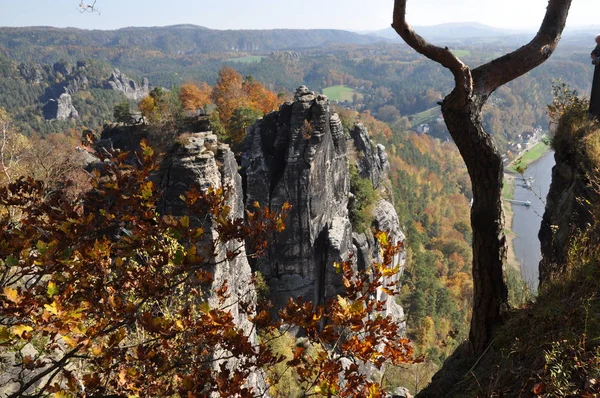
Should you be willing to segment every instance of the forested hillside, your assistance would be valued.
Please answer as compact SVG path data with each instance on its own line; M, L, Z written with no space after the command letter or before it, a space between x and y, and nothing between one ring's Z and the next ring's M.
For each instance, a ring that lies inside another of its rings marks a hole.
M447 71L401 44L375 43L372 37L340 31L303 31L285 30L263 31L215 31L193 26L176 26L163 28L134 28L115 31L88 31L72 29L38 28L0 28L0 62L7 81L2 83L7 93L4 107L35 110L45 98L47 87L27 84L18 72L22 63L48 69L57 62L69 62L74 65L79 61L100 65L105 69L99 76L90 75L90 79L106 79L110 73L108 68L118 68L138 81L147 77L151 85L174 88L188 81L215 83L218 70L224 65L231 66L244 76L252 76L276 92L289 93L303 83L315 91L340 86L347 87L348 96L333 99L345 100L344 106L361 111L367 110L381 119L404 128L414 128L427 122L430 134L442 139L449 138L443 124L434 120L440 115L438 103L451 89L452 77ZM489 102L484 112L484 126L495 138L500 150L506 152L509 143L517 140L520 134L548 125L544 104L551 102L551 82L556 79L562 79L573 88L582 93L588 92L591 71L587 51L579 39L574 39L558 48L558 54L540 67L497 91ZM74 96L73 101L82 118L76 125L94 128L112 119L111 109L116 100L113 95L95 89ZM479 63L515 47L514 43L506 38L486 41L454 41L452 50L469 64ZM29 116L37 131L53 131L53 127L43 126L41 119ZM48 87L67 78L50 74L45 79ZM92 97L99 103L94 110L86 106L93 102Z
M448 132L439 107L456 82L449 71L402 44L378 37L337 30L215 30L189 25L109 31L48 28L0 28L0 234L0 347L8 359L2 365L1 385L10 378L16 395L34 392L45 370L50 368L61 384L44 386L58 396L67 390L135 396L141 391L164 396L250 396L249 389L278 398L313 395L381 397L403 386L418 393L443 366L440 378L424 393L436 398L451 390L460 395L530 393L569 396L569 392L596 392L598 356L597 312L596 251L578 250L594 240L584 233L572 241L564 267L575 270L562 281L547 281L540 295L561 311L557 315L542 303L504 314L509 320L484 350L466 352L474 303L473 238L472 226L486 229L471 218L472 190L465 163ZM574 35L547 62L506 85L496 86L478 118L500 152L507 155L525 133L547 129L555 79L586 95L590 88L589 49ZM587 169L563 173L597 187L598 126L586 119L584 105L573 120L585 127L568 125L562 136L571 146L554 145L569 160L583 156ZM492 36L448 39L448 48L471 68L515 49L518 39ZM520 365L519 388L512 388L509 362ZM521 324L544 328L544 334L514 332ZM516 270L500 270L513 284L521 282ZM76 372L63 365L75 359L88 362ZM498 154L499 177L493 182L500 193L502 162ZM570 300L581 291L576 310L569 310ZM462 355L467 359L453 370L453 360ZM567 321L567 333L552 327Z

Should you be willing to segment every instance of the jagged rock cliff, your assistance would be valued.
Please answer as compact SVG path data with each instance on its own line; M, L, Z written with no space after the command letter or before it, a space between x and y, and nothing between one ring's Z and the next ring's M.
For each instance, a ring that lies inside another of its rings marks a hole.
M374 146L363 126L356 126L353 131L354 144L346 139L339 115L331 113L327 97L315 94L302 85L296 92L294 101L281 106L278 112L271 113L249 128L242 157L242 164L246 177L246 203L258 203L277 209L287 202L293 206L286 222L286 230L276 236L269 247L267 256L256 261L255 268L265 276L270 288L271 297L276 305L283 305L289 297L301 296L316 303L322 303L328 298L342 291L340 277L331 265L335 262L352 258L361 269L378 256L378 248L372 236L353 232L348 209L350 190L349 163L355 161L349 159L347 145L355 145L359 155L358 167L361 174L370 179L375 187L379 187L387 164L384 147ZM373 207L373 222L377 228L390 231L394 242L404 240L393 205L382 198ZM390 297L388 312L394 315L396 320L403 320L404 315L401 307ZM394 261L403 265L404 258L402 253Z
M361 153L357 163L359 173L362 178L369 178L372 182L374 187L378 188L382 179L389 168L389 164L387 160L387 156L384 146L380 144L376 145L370 140L368 132L364 125L357 123L351 131L350 134L353 140L355 148Z
M148 78L143 78L141 85L138 85L135 81L119 71L119 69L114 69L112 74L104 84L105 88L121 92L129 99L138 101L147 95L150 92Z
M230 189L226 204L231 208L230 217L234 219L244 218L244 209L242 187L242 180L237 171L237 164L233 153L227 145L218 142L216 136L209 132L191 134L186 143L177 145L175 149L164 161L160 187L164 190L164 201L161 209L163 213L179 216L188 215L192 223L203 226L205 230L205 241L198 244L199 248L217 239L217 233L206 221L194 218L180 197L193 187L201 189L226 187ZM254 308L256 304L256 293L252 280L252 273L242 242L233 241L219 246L216 258L212 258L212 269L206 269L213 275L212 294L208 299L210 307L223 307L228 309L237 325L248 335L253 343L257 343L256 330L248 317L254 314L245 312L242 308ZM256 371L249 383L261 392L265 390L262 372ZM225 302L220 302L214 293L227 280L229 296ZM227 251L240 253L237 257L227 261ZM236 367L235 360L228 360L228 367Z
M229 187L230 191L227 200L227 204L231 209L230 216L234 219L244 218L244 210L241 178L237 171L237 165L233 153L226 144L218 143L216 136L209 132L191 134L187 143L178 146L167 158L163 164L164 172L161 176L161 187L164 192L164 196L161 213L178 216L189 215L192 223L202 226L211 233L206 234L206 238L212 240L216 237L216 232L212 230L210 225L205 225L205 220L195 219L180 197L193 187L200 189ZM242 301L255 302L256 294L251 281L251 270L245 254L244 248L238 249L242 242L231 242L219 248L218 258L214 259L219 265L214 267L213 273L215 289L227 279L231 294L230 300L232 314L237 323L249 334L252 328L245 314L239 310L238 303ZM226 261L226 251L235 252L239 249L240 254L235 259Z
M556 164L552 171L552 181L546 201L546 207L538 236L540 240L542 257L539 267L541 285L565 271L567 257L571 246L571 240L578 231L586 231L593 221L593 217L590 211L592 205L598 205L600 201L597 191L590 185L589 174L589 154L581 144L575 145L564 144L560 146L555 153Z
M56 99L50 99L48 103L43 107L44 117L48 120L65 120L71 118L76 119L80 116L78 112L73 105L71 96L65 92Z
M318 303L325 297L337 293L340 284L339 277L330 266L333 262L347 259L351 246L351 227L348 215L349 181L347 162L346 143L341 122L337 115L330 115L327 97L315 95L305 87L300 87L296 93L294 102L282 105L279 111L269 114L248 130L242 162L247 178L247 203L257 202L275 209L281 208L286 201L292 205L292 209L286 221L286 230L278 235L269 247L267 256L257 260L256 267L265 277L269 283L272 298L275 303L282 304L290 297L300 296Z

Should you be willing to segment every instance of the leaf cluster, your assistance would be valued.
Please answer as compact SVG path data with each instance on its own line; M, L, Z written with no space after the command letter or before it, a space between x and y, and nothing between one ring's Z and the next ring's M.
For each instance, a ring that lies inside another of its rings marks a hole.
M219 254L220 243L237 241L240 248L245 237L254 243L253 253L258 255L272 232L282 228L284 215L259 208L249 214L250 224L230 217L224 189L192 190L183 198L194 216L177 218L158 214L157 207L160 196L151 179L157 167L153 150L142 143L143 153L138 155L139 165L127 164L128 154L121 154L95 173L91 190L70 201L60 191L49 193L41 182L23 178L0 189L0 208L19 211L2 211L0 222L0 344L7 349L17 349L30 342L38 348L36 354L19 357L10 380L17 391L11 396L58 394L64 391L77 395L111 394L154 396L207 396L217 391L224 396L250 396L250 390L244 383L252 372L277 360L265 346L251 343L249 334L240 329L226 305L230 305L227 283L215 286L212 271L216 265L240 254L241 250ZM253 312L249 292L237 305L250 316ZM223 364L233 356L243 365L231 369Z
M397 293L392 278L399 270L392 260L402 246L390 243L385 233L378 233L382 261L374 264L365 272L356 272L350 261L338 265L347 292L321 307L301 299L291 300L274 321L269 307L256 308L254 287L249 284L244 292L231 292L227 282L215 283L215 268L246 253L251 256L261 256L273 234L284 230L289 204L276 211L253 204L246 213L246 220L233 218L226 188L191 189L182 197L190 216L175 217L158 213L161 193L152 181L158 167L155 151L142 141L140 154L121 153L105 160L103 169L94 171L90 189L72 198L59 189L50 191L43 182L24 177L0 188L0 351L15 351L15 362L6 377L14 396L125 396L252 397L262 394L248 381L287 359L272 352L268 342L253 339L255 328L276 337L283 326L301 328L312 346L320 347L313 358L300 346L286 363L287 370L295 372L308 394L326 396L382 396L383 390L360 370L368 362L380 369L387 360L395 364L410 361L413 347L401 335L401 327L385 314L385 295ZM254 330L243 329L234 316L234 311L249 320ZM275 384L280 376L271 375L269 382Z

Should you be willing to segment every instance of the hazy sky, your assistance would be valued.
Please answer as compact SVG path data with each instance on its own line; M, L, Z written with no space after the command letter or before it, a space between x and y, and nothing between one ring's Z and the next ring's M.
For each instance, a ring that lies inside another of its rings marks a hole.
M113 29L128 26L160 26L185 23L200 25L215 29L328 28L352 30L373 30L385 28L390 25L394 0L315 0L293 1L271 0L96 0L101 14L82 14L77 10L80 0L0 0L0 26L26 26L39 25L63 27L68 26L92 29ZM473 21L497 27L514 28L537 28L542 19L548 0L408 0L407 19L411 25L432 25L447 22L468 22ZM573 0L567 26L600 25L600 0Z

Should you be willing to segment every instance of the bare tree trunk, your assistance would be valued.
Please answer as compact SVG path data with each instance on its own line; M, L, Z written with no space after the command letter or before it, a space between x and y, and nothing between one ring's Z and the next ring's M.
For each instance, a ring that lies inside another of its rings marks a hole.
M492 335L494 329L500 323L502 310L507 308L508 292L503 277L503 265L506 259L507 246L504 231L504 218L501 200L501 194L503 182L503 165L501 156L495 148L489 135L483 129L481 122L481 109L483 101L471 103L463 106L452 100L453 92L443 101L442 110L449 131L458 147L467 167L472 182L473 200L471 211L471 222L473 233L473 260L472 269L474 284L474 294L470 333L469 339L475 351L484 350Z
M529 43L512 52L472 70L461 61L446 47L440 47L430 44L415 32L405 20L407 0L395 0L393 27L406 43L418 52L448 68L454 76L455 88L443 101L442 110L448 129L466 164L471 180L474 199L471 211L471 224L473 232L473 262L474 300L470 332L470 342L473 353L482 353L490 343L495 329L500 324L503 310L508 308L507 289L503 275L503 267L506 257L506 239L504 235L504 218L501 201L501 194L503 182L503 165L501 157L488 134L484 131L481 121L482 108L489 97L498 87L522 75L544 62L554 51L564 28L571 0L549 0L545 16L539 31Z

